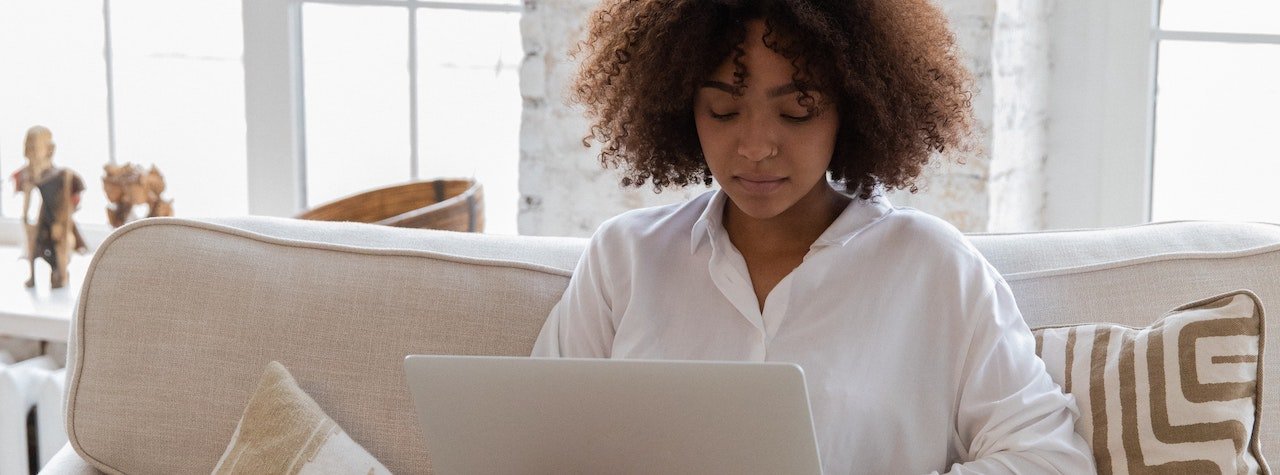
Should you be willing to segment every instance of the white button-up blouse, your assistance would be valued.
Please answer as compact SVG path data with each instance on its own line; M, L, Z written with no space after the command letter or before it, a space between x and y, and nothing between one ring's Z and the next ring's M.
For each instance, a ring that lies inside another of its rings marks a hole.
M554 307L536 343L532 356L649 359L778 361L800 364L805 373L824 473L1093 473L1090 449L1074 431L1076 403L1051 380L1034 351L1034 341L1004 280L955 228L944 221L911 208L893 208L882 195L852 202L813 244L801 264L775 286L760 310L743 257L732 245L721 223L727 196L714 190L683 204L629 211L604 223L593 236L560 302Z

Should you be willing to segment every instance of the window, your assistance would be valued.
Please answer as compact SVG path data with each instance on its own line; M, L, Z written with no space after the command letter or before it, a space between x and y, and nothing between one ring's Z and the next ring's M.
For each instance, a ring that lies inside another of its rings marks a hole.
M306 202L310 206L382 185L407 181L412 177L411 163L409 36L406 7L357 6L303 3L302 18L306 156Z
M1236 0L1207 2L1200 0L1162 0L1156 34L1158 53L1152 175L1151 216L1152 220L1212 219L1280 222L1280 150L1271 142L1280 127L1280 58L1280 3L1273 0Z
M21 217L21 198L13 199L13 183L6 178L25 163L22 146L26 128L38 124L51 128L56 145L55 164L76 170L88 185L75 219L90 226L106 224L105 200L100 181L105 163L133 162L144 166L155 165L163 172L175 207L181 216L244 214L247 210L241 15L239 0L197 0L178 2L159 0L105 0L91 3L61 0L17 0L0 2L0 61L7 71L0 80L0 169L5 178L0 218Z
M173 199L176 215L187 217L247 214L247 197L241 15L239 0L107 0L110 7L115 137L115 161L137 163L144 166L154 164L164 173L168 189L164 195ZM100 167L85 178L91 182L102 174ZM87 214L100 212L86 205Z
M335 0L303 1L301 12L301 41L305 121L305 194L308 207L374 187L421 178L477 178L485 187L486 231L514 235L518 200L518 139L521 104L517 70L523 55L519 26L520 6L516 1L465 4L392 0L380 2Z
M0 218L21 218L21 197L16 195L10 176L25 163L23 144L27 128L39 124L51 128L57 148L54 157L56 164L73 168L88 180L94 179L97 171L109 160L109 143L105 62L103 57L104 21L102 6L64 0L13 0L0 2L0 64L5 72L0 75L0 179ZM100 211L106 199L99 194L88 193L84 196L83 209L96 208ZM76 216L105 223L105 212L99 211Z
M8 176L24 164L22 144L26 128L38 124L51 128L57 147L55 163L75 169L89 185L75 219L91 228L106 229L105 198L101 191L102 166L113 161L158 166L166 178L178 217L254 214L289 216L309 206L370 188L421 178L474 177L485 185L486 231L515 234L518 205L518 138L521 107L517 69L523 57L519 26L521 6L518 0L427 1L423 0L194 0L178 2L159 0L5 0L0 7L0 109L0 243L20 242L16 221L21 207Z

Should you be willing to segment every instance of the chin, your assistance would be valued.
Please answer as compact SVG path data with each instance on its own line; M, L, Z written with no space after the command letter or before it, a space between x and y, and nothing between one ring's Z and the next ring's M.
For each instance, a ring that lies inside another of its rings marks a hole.
M795 200L787 200L781 197L768 197L748 196L738 193L729 193L728 197L737 208L745 214L750 217L757 220L766 220L774 218L780 215L795 204Z

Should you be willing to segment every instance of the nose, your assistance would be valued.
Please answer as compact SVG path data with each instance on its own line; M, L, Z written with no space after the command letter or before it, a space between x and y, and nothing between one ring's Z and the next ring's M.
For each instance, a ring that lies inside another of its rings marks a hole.
M759 162L777 155L778 151L778 146L776 133L771 124L762 118L756 117L745 121L745 126L741 128L738 140L737 152L740 157L755 162Z

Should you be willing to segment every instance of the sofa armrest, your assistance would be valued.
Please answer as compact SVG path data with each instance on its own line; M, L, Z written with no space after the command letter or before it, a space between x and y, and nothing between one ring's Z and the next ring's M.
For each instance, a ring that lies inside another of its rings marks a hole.
M39 472L42 475L97 475L102 473L81 458L74 450L69 443L61 448Z

